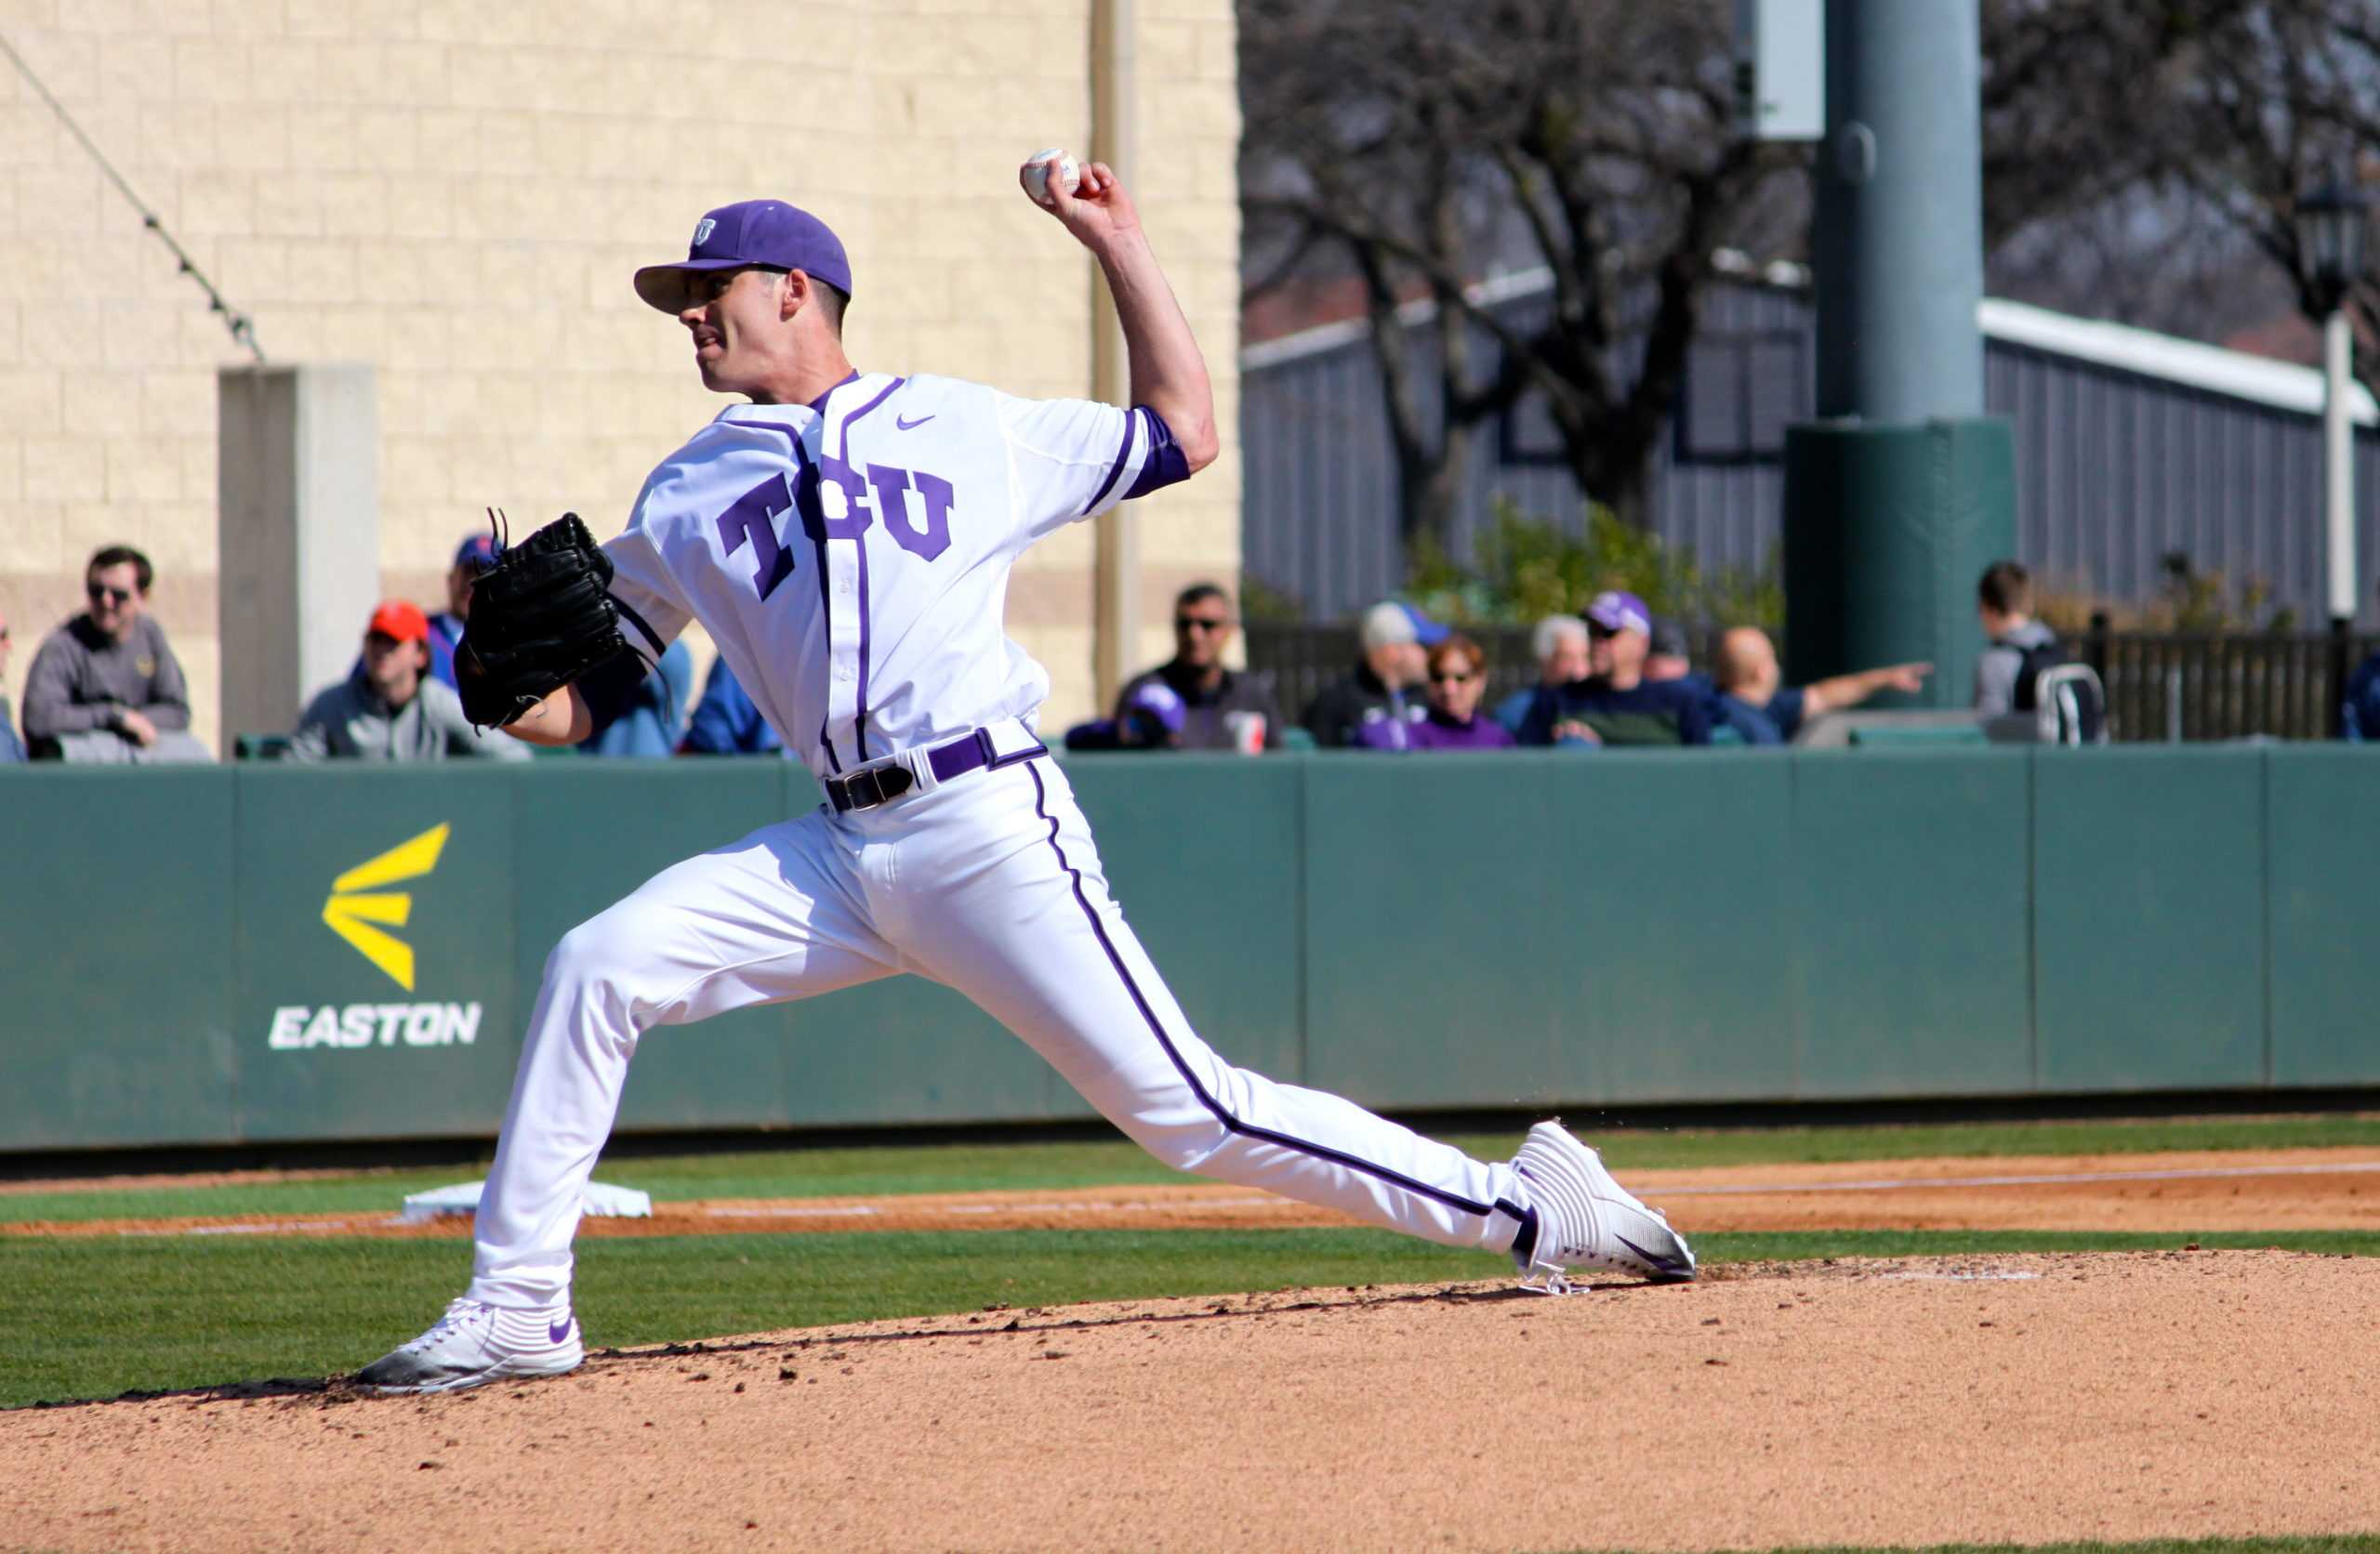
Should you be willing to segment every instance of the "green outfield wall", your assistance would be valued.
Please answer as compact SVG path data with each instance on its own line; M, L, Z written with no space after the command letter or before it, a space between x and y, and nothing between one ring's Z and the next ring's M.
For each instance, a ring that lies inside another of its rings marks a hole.
M2349 747L1878 750L1071 759L1067 769L1099 835L1110 884L1194 1023L1227 1056L1265 1072L1396 1109L2014 1096L2380 1086L2380 955L2372 951L2373 879L2380 854L2380 757ZM783 761L561 761L431 769L0 770L0 1152L493 1134L548 949L562 932L668 863L818 803L810 776ZM1027 1049L948 989L901 980L650 1034L637 1055L620 1125L630 1131L1063 1120L1088 1111Z

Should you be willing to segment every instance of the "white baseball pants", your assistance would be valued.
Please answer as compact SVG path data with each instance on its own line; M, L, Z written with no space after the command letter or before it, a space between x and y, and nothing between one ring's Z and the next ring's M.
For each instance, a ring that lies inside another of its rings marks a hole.
M1526 1201L1508 1164L1483 1164L1327 1093L1284 1085L1226 1063L1196 1035L1111 899L1089 829L1057 763L1039 758L975 773L877 809L840 816L823 809L674 865L563 938L549 958L476 1225L473 1297L502 1307L543 1307L567 1299L582 1192L611 1128L631 1057L643 1033L747 1006L802 998L906 971L955 987L1030 1045L1121 1130L1166 1164L1204 1177L1264 1189L1444 1245L1509 1250Z

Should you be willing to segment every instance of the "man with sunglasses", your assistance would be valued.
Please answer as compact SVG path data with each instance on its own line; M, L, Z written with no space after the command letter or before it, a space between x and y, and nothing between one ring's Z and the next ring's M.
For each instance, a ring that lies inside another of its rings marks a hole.
M1173 659L1130 680L1119 694L1117 725L1121 729L1161 688L1179 699L1182 721L1170 744L1183 750L1250 752L1280 749L1282 722L1269 676L1226 668L1223 659L1236 626L1229 593L1213 582L1198 582L1183 589L1175 600L1173 623L1176 649Z
M1532 706L1516 736L1523 745L1542 745L1576 742L1606 747L1704 745L1711 743L1712 718L1706 690L1688 680L1657 681L1645 673L1652 641L1653 617L1642 599L1633 593L1608 589L1595 597L1582 612L1590 632L1590 676L1585 680L1548 689Z
M110 546L95 553L86 569L87 609L64 624L43 643L28 674L23 718L25 736L35 756L113 765L212 761L213 756L189 731L190 705L184 675L159 626L144 608L154 573L146 555L126 546Z

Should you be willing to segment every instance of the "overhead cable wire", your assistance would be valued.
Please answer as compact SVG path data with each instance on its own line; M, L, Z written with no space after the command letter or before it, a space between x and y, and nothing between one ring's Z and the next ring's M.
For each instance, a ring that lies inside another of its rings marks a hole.
M176 258L180 273L190 276L205 293L211 311L221 317L234 343L248 351L259 365L268 360L257 339L251 316L231 306L164 224L161 217L141 198L40 78L5 33L0 33L0 47L86 151L139 215L145 228L155 233Z

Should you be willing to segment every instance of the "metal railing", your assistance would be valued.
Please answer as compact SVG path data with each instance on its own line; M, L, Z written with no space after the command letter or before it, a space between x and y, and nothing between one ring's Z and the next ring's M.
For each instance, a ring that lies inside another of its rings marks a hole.
M2109 629L2103 619L2072 644L2072 652L2097 671L2107 692L2110 737L2124 742L2196 742L2257 737L2315 741L2334 737L2347 678L2357 665L2380 647L2380 638L2342 632L2236 634L2121 632Z
M2154 633L2112 630L2103 619L2068 644L2074 656L2097 671L2107 692L2109 737L2119 742L2215 741L2259 736L2299 741L2334 738L2346 678L2363 659L2380 649L2380 636L2325 632L2281 634ZM1346 673L1358 657L1354 626L1250 622L1245 628L1250 666L1273 675L1280 706L1296 718L1321 689ZM1527 627L1463 627L1489 655L1488 705L1536 678Z

